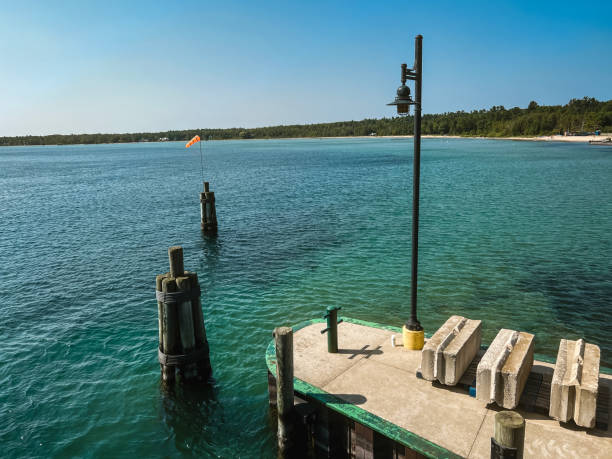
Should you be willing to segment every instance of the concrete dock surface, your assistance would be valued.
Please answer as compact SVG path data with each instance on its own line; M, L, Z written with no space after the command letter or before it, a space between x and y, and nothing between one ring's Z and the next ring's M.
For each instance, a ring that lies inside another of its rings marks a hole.
M325 327L325 323L313 323L294 332L294 365L295 377L416 435L463 457L490 458L490 439L493 434L495 413L501 409L471 397L464 388L444 386L417 378L416 374L421 360L421 351L408 351L401 347L391 347L391 336L396 335L401 344L401 337L394 331L344 321L338 325L338 354L328 354L326 337L320 333ZM572 424L563 425L545 415L522 410L519 406L517 410L526 419L524 457L543 458L570 458L583 457L608 459L612 457L612 423L608 424L607 430L581 428ZM532 371L552 375L554 365L535 360ZM612 388L612 376L600 374L600 387ZM612 419L609 405L607 419Z

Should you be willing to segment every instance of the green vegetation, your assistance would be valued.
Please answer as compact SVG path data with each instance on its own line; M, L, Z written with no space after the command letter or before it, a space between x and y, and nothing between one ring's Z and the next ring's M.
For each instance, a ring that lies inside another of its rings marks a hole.
M591 132L598 129L604 132L612 132L612 100L601 102L593 98L573 99L565 106L540 106L532 100L526 109L516 107L507 110L502 106L494 106L490 109L467 112L462 111L440 114L427 114L423 116L422 133L426 135L448 135L502 137L509 136L531 136L559 134L565 131L578 132ZM104 134L83 134L9 137L0 137L0 145L52 145L112 143L167 140L172 141L185 141L198 134L203 138L211 137L216 140L223 139L251 139L306 137L323 137L404 135L412 134L413 124L410 116L408 120L398 117L305 125L278 126L248 129L242 128L216 129L197 129L148 133Z

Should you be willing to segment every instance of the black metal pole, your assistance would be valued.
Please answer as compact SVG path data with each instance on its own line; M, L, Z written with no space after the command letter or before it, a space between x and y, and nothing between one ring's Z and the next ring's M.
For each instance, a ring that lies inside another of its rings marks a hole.
M417 35L415 39L415 62L414 66L415 76L415 95L414 136L413 184L412 246L412 258L411 262L412 266L411 279L411 313L409 322L406 323L406 328L415 331L423 330L417 318L417 290L418 254L419 203L420 167L421 122L421 101L422 79L422 35Z

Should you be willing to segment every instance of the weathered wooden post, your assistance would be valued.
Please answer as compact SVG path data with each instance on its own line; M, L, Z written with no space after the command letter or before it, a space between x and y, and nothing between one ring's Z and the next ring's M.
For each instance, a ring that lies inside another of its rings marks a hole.
M184 272L183 254L182 247L176 246L168 248L170 266L170 272L156 276L156 295L158 302L159 345L158 356L161 367L162 379L166 384L172 384L175 380L175 370L178 369L181 380L186 382L201 381L207 381L212 372L210 364L209 352L200 300L200 288L196 273Z
M196 349L200 350L203 356L204 357L196 361L198 380L208 379L212 374L212 372L209 355L209 347L206 335L204 320L201 304L200 297L192 297L191 302L191 310L193 318L195 343ZM187 272L184 274L190 278L192 288L196 288L200 292L200 288L197 273L191 272Z
M511 458L522 459L523 455L525 432L525 422L523 417L518 413L514 411L501 411L495 414L494 427L494 436L491 440L491 459L500 459Z
M328 351L330 353L338 353L338 324L342 322L342 320L337 320L338 311L342 307L328 306L327 309L327 314L323 317L327 319L327 327L321 331L321 334L327 333Z
M217 233L217 223L215 201L214 192L209 191L209 182L204 182L204 192L200 193L201 230L206 234L213 235Z
M276 353L276 375L277 397L278 429L277 434L279 451L282 453L286 452L292 447L293 421L294 393L294 387L293 380L294 376L293 359L293 330L289 327L279 327L274 330Z
M178 321L176 315L176 309L166 304L158 298L159 330L160 341L159 350L168 355L179 354L178 343L178 328L177 330ZM172 293L176 291L176 283L172 278L172 282L168 277L168 273L156 276L156 288L157 292L168 293ZM160 363L163 383L172 384L175 380L175 365L164 363L160 358Z

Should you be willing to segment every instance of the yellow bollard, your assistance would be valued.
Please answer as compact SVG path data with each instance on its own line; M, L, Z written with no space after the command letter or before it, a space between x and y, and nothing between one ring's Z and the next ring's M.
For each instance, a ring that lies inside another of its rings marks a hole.
M415 331L407 329L405 324L402 329L403 340L403 344L406 349L411 350L422 350L424 345L424 330Z

